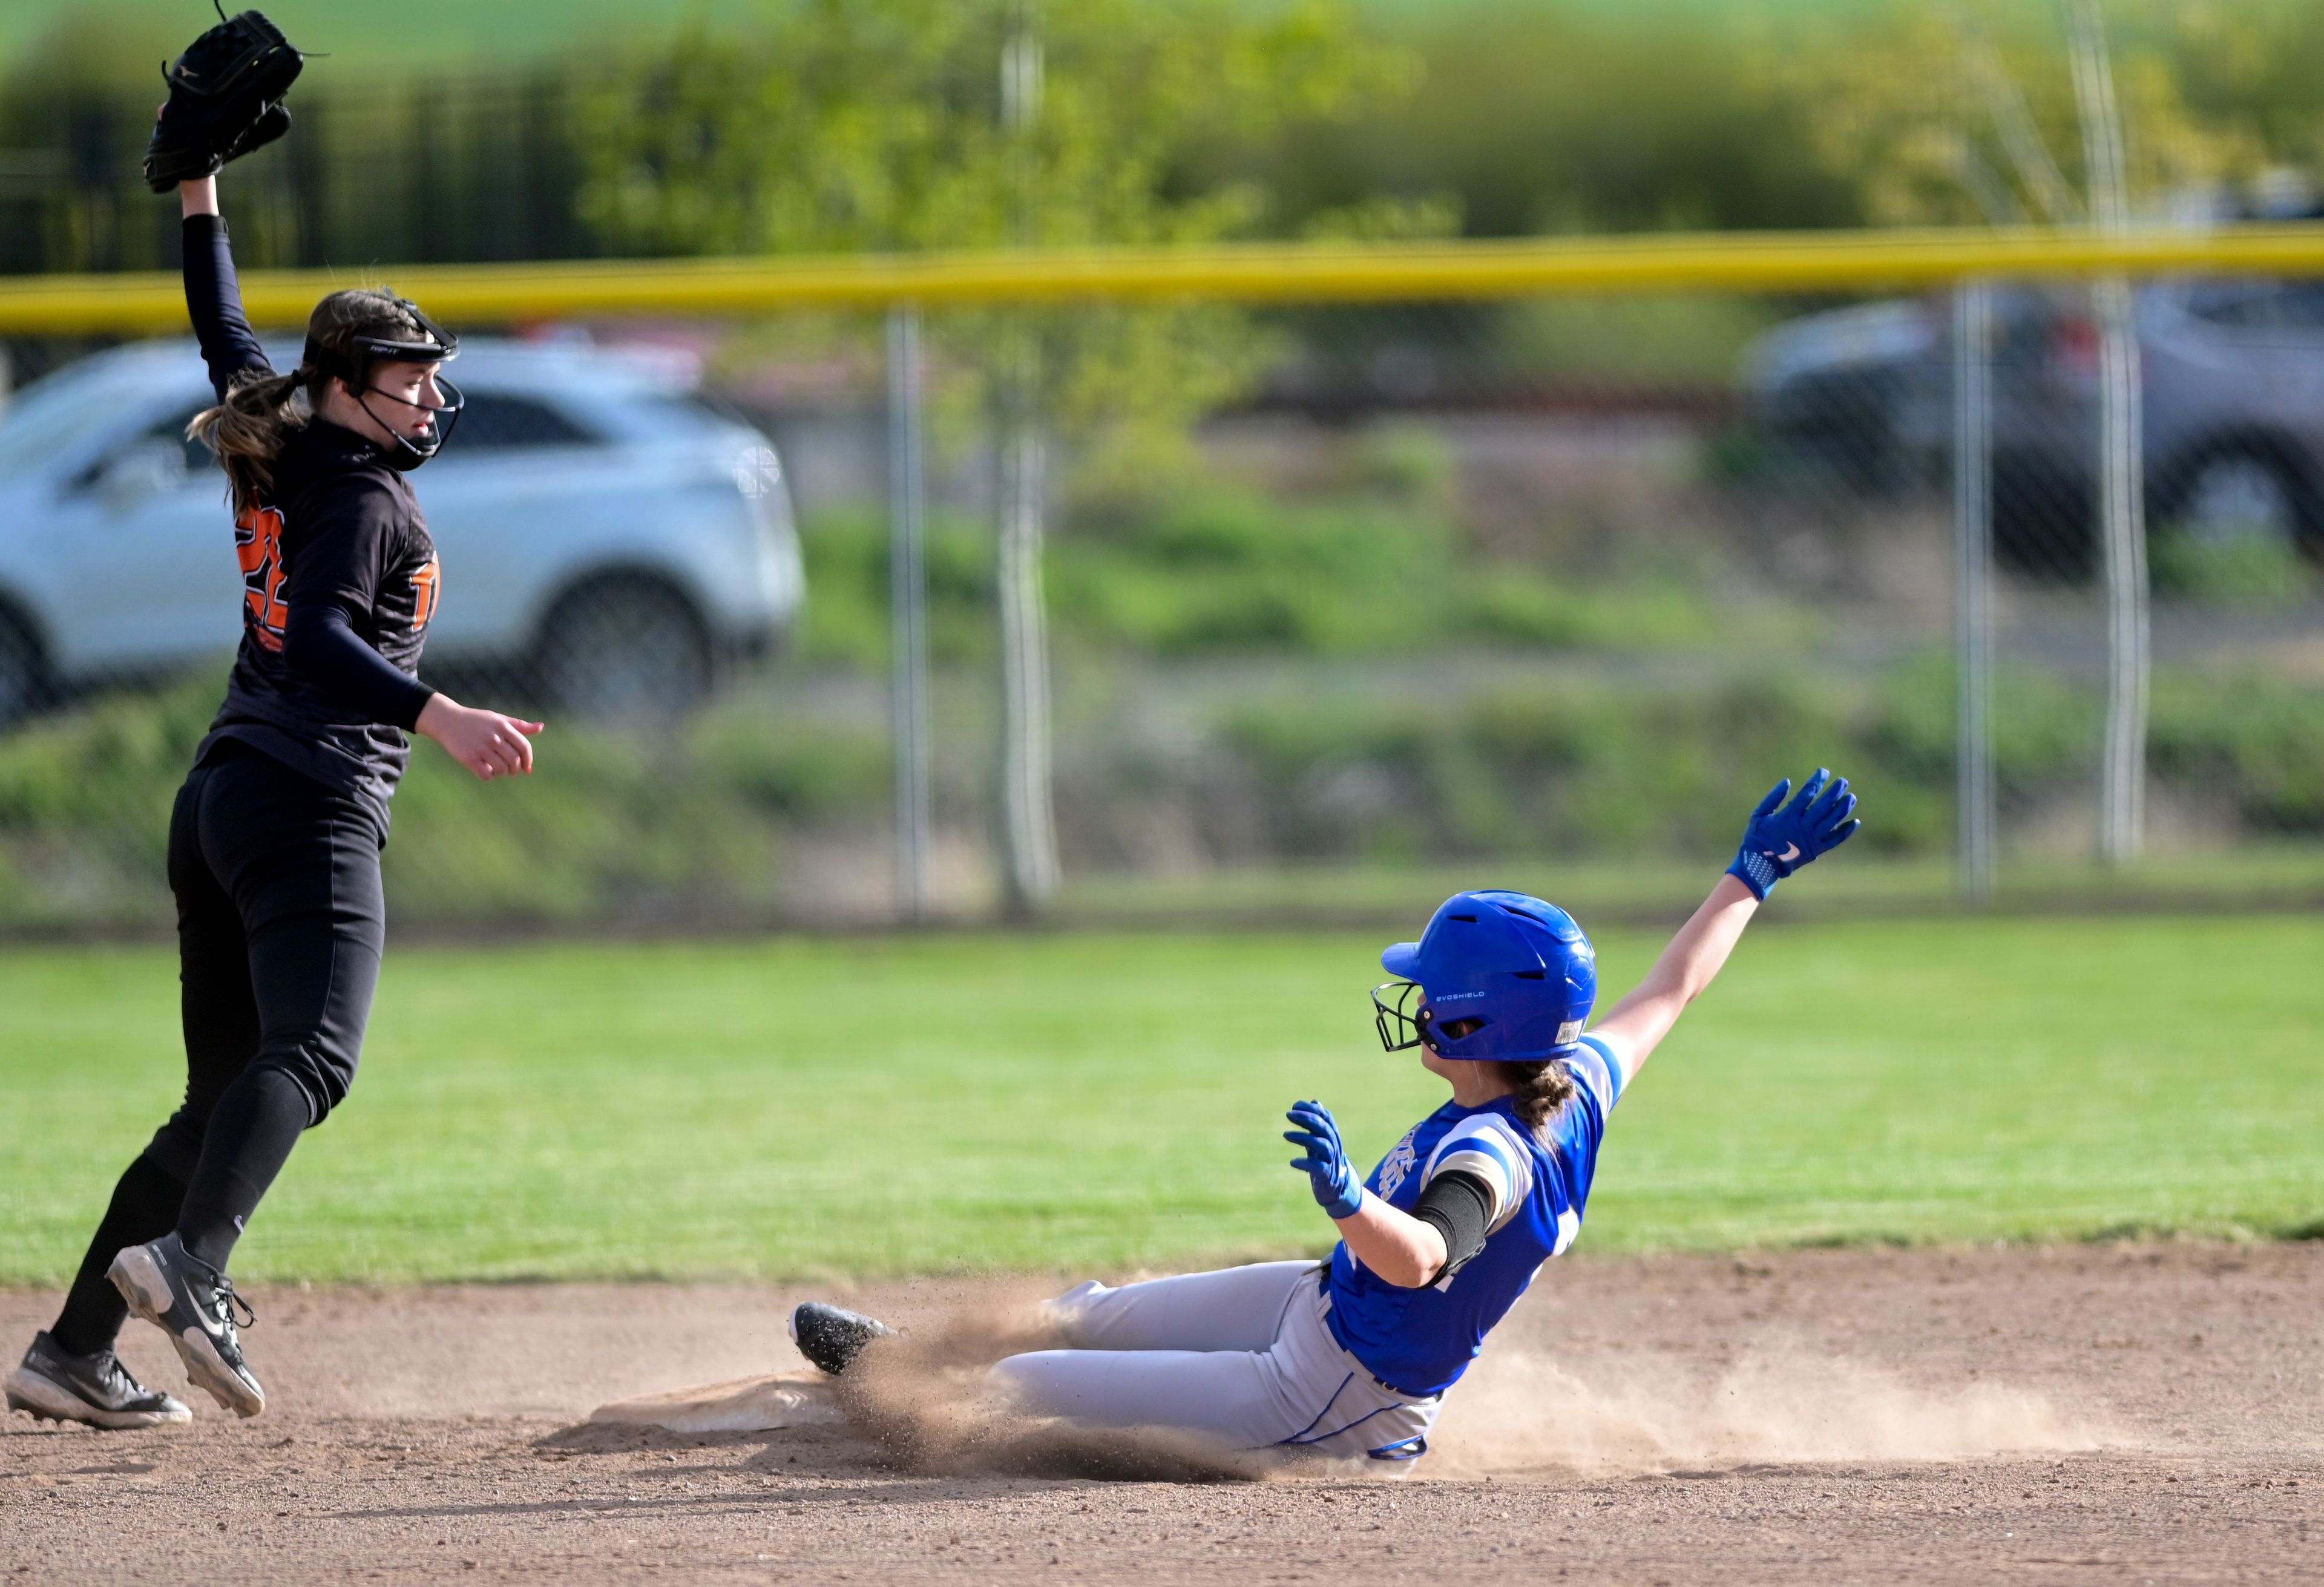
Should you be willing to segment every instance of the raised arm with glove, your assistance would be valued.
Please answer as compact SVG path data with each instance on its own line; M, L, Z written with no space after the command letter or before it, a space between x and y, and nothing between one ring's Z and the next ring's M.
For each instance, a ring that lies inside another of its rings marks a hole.
M200 35L163 73L169 90L143 161L143 174L154 193L170 193L182 181L216 174L227 163L284 135L291 118L281 99L302 69L304 57L270 20L254 9L227 19L220 6L221 22Z
M1849 839L1861 823L1852 816L1858 803L1847 781L1820 767L1794 794L1790 778L1781 780L1751 812L1738 855L1706 900L1673 939L1643 981L1592 1026L1593 1032L1608 1037L1630 1078L1635 1077L1689 1004L1719 974L1753 915L1777 882Z
M1861 823L1851 817L1858 803L1845 777L1835 778L1828 769L1819 768L1786 805L1784 799L1793 787L1789 777L1782 779L1753 811L1738 857L1728 869L1763 903L1778 881L1847 840Z

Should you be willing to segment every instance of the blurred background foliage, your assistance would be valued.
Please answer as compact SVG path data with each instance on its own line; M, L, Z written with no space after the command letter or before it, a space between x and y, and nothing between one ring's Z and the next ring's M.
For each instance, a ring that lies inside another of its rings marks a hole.
M374 269L388 262L1357 237L2070 221L2079 214L2080 141L2056 8L1973 0L1768 5L1765 0L1480 0L1430 5L1326 0L723 0L649 16L591 5L493 6L491 18L424 16L390 48L337 8L295 0L274 8L296 39L325 50L295 92L299 133L235 168L236 249L245 263ZM207 14L189 5L23 3L0 40L0 271L171 268L177 228L134 174L157 89L151 62ZM2147 206L2295 202L2324 161L2324 10L2295 0L2107 0L2135 189ZM955 435L986 410L1000 371L1039 371L1042 411L1078 445L1085 480L1117 482L1185 460L1186 424L1248 396L1300 317L1196 307L954 320L938 415ZM1791 305L1733 298L1493 306L1467 310L1460 337L1508 365L1636 385L1720 382L1745 342ZM1010 17L1023 11L1043 41L1038 115L1004 127L998 63ZM849 333L803 318L728 329L730 353L796 359ZM14 348L20 381L80 346L52 343ZM1340 356L1365 334L1342 316Z
M1344 7L1322 0L1262 8L1214 0L1159 6L1124 0L1028 8L929 0L802 0L764 9L747 30L695 17L666 45L587 74L577 97L578 212L612 251L630 254L844 253L929 249L1199 243L1248 233L1266 211L1265 194L1250 180L1176 181L1184 150L1200 139L1262 142L1290 121L1346 122L1360 106L1394 99L1414 70L1406 53L1364 37ZM938 419L957 433L1003 396L1034 404L1055 434L1078 448L1084 480L1134 479L1165 459L1183 464L1187 427L1249 390L1270 350L1246 314L1215 306L1127 313L1094 307L1047 314L952 316ZM1016 115L1003 102L1001 60L1011 30L1038 21L1041 67L1024 82ZM794 354L822 328L809 320L764 327L755 340L760 354Z
M1046 61L1037 114L1019 131L1002 125L998 62L1015 0L729 0L648 15L601 6L514 5L348 39L345 11L295 0L274 8L295 39L334 56L316 62L295 92L299 133L235 168L236 249L245 263L374 269L388 262L1353 237L2071 220L2079 211L2080 143L2055 8L1972 0L1767 5L1761 0L1481 0L1428 5L1324 0L1102 0L1030 5ZM152 62L208 14L189 5L25 1L0 43L0 271L171 268L177 228L134 174L157 90ZM2324 168L2324 10L2293 0L2110 0L2107 7L2136 189L2149 207L2206 195L2224 205ZM985 409L997 371L1038 369L1042 410L1080 446L1084 477L1115 482L1185 459L1185 425L1249 394L1298 317L1196 308L956 321L938 408L954 433ZM1729 298L1644 304L1551 302L1469 310L1463 340L1533 370L1646 385L1721 381L1742 344L1787 306ZM797 357L843 332L799 319L729 330L747 357ZM53 343L14 348L20 381L80 345Z
M1099 0L1034 7L1048 60L1040 118L1022 139L999 127L997 55L1009 5L923 0L739 0L645 15L628 6L513 5L348 34L349 13L293 0L272 10L301 43L330 50L296 90L300 116L361 126L360 158L326 159L326 140L303 135L256 158L249 179L335 189L318 213L251 241L262 261L508 257L510 202L552 216L524 253L736 252L1180 240L1448 226L1479 236L1582 230L1817 226L2064 216L2075 206L2080 145L2054 8L1982 0L1868 0L1844 5L1500 0L1361 7L1339 0ZM9 8L0 114L10 250L0 269L150 266L170 249L133 182L136 151L158 91L152 62L208 14L193 5L23 0ZM2324 11L2296 0L2111 0L2107 9L2137 188L2151 195L2324 161ZM471 172L489 204L443 188Z
M1062 462L1046 580L1059 652L1061 820L1069 870L1483 856L1712 855L1772 764L1844 763L1878 813L1863 849L1934 857L1950 841L1952 722L1941 512L1923 498L1831 505L1781 478L1738 415L1736 364L1755 336L1821 302L1710 295L1331 310L1104 307L929 319L937 468L973 474L1001 378L1030 368ZM1039 111L1013 131L1000 113L1004 0L725 0L658 13L584 0L362 15L316 0L267 7L318 60L296 89L297 131L233 172L228 206L244 261L368 271L402 261L2050 221L2079 215L2081 145L2055 7L1982 0L1083 0L1034 5L1046 57ZM887 531L874 468L853 497L807 502L808 614L789 663L657 739L559 721L546 749L558 775L481 796L429 754L417 756L388 860L401 909L444 920L701 921L779 913L810 837L877 877L886 815ZM18 0L0 21L0 271L172 268L178 225L134 174L159 88L152 68L209 18L194 4ZM2138 202L2264 208L2324 166L2324 8L2293 0L2107 0ZM212 676L78 701L0 739L0 926L153 921L168 796L217 697ZM2152 766L2199 835L2324 835L2324 695L2310 667L2205 662L2191 646L2156 674ZM927 541L942 826L990 821L993 527L974 490L938 491ZM716 387L808 463L819 434L780 427L801 409L877 426L878 331L860 317L798 316L683 329ZM2055 810L2086 803L2098 724L2089 679L2028 646L1997 690L2004 813L2059 851L2080 839ZM2314 571L2287 546L2157 539L2155 585L2222 631L2314 601ZM91 344L12 344L20 380ZM2022 632L2067 625L2028 595Z
M1732 841L1732 810L1764 789L1771 767L1843 765L1873 811L1860 862L1942 856L1952 838L1952 674L1949 656L1929 652L1840 680L1805 666L1671 682L1572 660L1554 669L1508 667L1498 683L1446 693L1334 690L1314 683L1190 702L1194 741L1164 753L1134 729L1078 736L1060 773L1064 842L1084 875L1138 868L1140 819L1164 802L1196 811L1213 866L1488 861L1563 865L1636 858L1712 862ZM565 722L542 750L554 772L484 796L442 757L415 756L386 858L392 908L412 922L706 928L761 922L803 907L793 870L800 843L854 839L853 863L877 866L890 770L880 723L739 694L658 739ZM169 802L217 697L206 676L156 693L118 693L0 738L0 929L152 929L167 923L168 894L158 884ZM2310 838L2324 830L2324 693L2275 677L2178 666L2157 673L2152 751L2158 789L2199 792L2256 838ZM2080 791L2098 729L2087 698L2050 674L2017 669L2000 679L1996 748L2004 817L2023 820ZM973 801L977 768L948 759L939 768L940 811Z

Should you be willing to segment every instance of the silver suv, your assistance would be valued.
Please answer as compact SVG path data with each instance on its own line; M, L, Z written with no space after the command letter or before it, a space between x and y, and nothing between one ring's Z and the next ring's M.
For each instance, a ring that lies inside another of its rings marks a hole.
M782 472L769 439L738 418L716 410L669 366L584 345L467 341L453 371L469 402L441 454L412 478L445 566L447 589L422 670L431 677L486 674L575 713L602 715L687 709L707 695L729 664L779 646L804 599L800 557ZM0 724L55 696L115 679L164 672L228 653L237 640L241 594L222 474L202 446L181 439L188 418L213 400L191 343L134 344L83 360L25 389L0 417ZM296 348L269 349L279 368L295 362Z

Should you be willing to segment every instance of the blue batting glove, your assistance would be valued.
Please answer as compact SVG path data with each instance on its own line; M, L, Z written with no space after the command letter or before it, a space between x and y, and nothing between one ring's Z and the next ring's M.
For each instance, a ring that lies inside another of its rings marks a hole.
M1298 1101L1285 1116L1298 1128L1284 1133L1284 1139L1302 1148L1305 1154L1289 1164L1308 1173L1314 1199L1332 1219L1338 1220L1351 1216L1360 1206L1365 1191L1347 1159L1333 1115L1320 1102Z
M1833 778L1828 769L1819 768L1786 805L1784 802L1792 786L1789 777L1782 779L1753 812L1738 854L1729 869L1763 902L1778 881L1849 839L1861 823L1850 817L1858 803L1845 778Z

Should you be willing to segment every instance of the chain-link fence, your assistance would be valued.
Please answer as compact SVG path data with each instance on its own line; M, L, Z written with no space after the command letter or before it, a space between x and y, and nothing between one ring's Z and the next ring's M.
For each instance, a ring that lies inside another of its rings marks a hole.
M2097 867L2111 642L2101 506L2102 323L2088 284L1997 285L1969 364L1951 290L1873 300L1720 292L1251 308L1192 304L573 322L514 338L472 335L455 370L470 403L443 455L413 477L446 566L424 676L473 702L538 708L551 722L529 783L480 785L420 745L387 859L401 922L701 926L985 915L1008 904L1083 918L1342 918L1401 910L1452 881L1508 880L1600 906L1660 911L1695 890L1767 783L1827 763L1854 777L1868 824L1820 897L1864 905L1934 907L1954 897L1963 858L1962 656L1987 646L1991 839L1998 896L2312 898L2324 879L2324 285L2208 278L2141 281L2133 293L2152 643L2137 858ZM0 441L0 927L95 930L167 922L161 860L169 800L217 701L241 601L220 475L181 430L207 391L189 344L115 347L16 393ZM1963 532L1980 518L1954 466L1972 367L1989 439L1990 599L1963 610Z
M605 241L585 223L577 199L585 178L579 140L587 85L567 65L554 62L528 72L437 74L302 83L296 108L298 133L237 162L232 179L237 246L245 265L313 266L353 260L545 260L603 253ZM0 110L0 274L166 268L176 255L176 213L153 199L137 173L156 96L142 70L130 83L43 78L20 62Z

